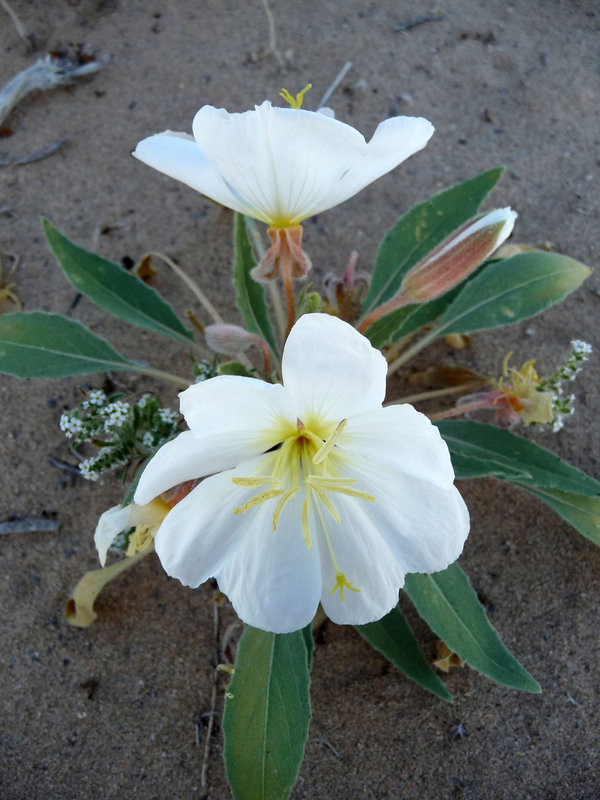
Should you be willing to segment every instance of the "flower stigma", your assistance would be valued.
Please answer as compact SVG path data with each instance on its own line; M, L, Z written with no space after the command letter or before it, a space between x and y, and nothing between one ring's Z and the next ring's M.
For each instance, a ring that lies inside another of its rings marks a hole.
M276 532L280 517L288 502L302 491L304 492L300 516L301 529L304 541L309 550L313 550L313 538L310 525L311 509L315 511L335 572L335 584L330 593L340 590L340 600L344 602L344 589L359 592L347 579L339 567L328 531L323 512L323 507L336 524L340 524L341 517L330 495L344 495L361 499L367 502L375 502L376 498L368 493L354 488L357 480L339 475L344 459L336 445L347 423L343 418L332 430L332 425L315 420L307 424L298 417L295 426L285 423L282 441L268 454L266 463L273 466L269 474L247 477L235 477L231 479L235 486L265 488L250 498L247 502L233 509L234 515L241 515L267 501L278 498L272 517L272 533Z
M301 109L304 97L305 94L312 88L312 84L310 83L294 96L286 89L282 88L279 94L289 105L293 109Z

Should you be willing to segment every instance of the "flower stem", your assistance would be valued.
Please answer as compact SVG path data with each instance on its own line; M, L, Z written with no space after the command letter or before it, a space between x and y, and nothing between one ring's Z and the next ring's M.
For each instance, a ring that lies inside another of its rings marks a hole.
M190 384L190 380L184 378L168 372L157 369L151 367L130 362L128 368L133 371L153 377L174 384L181 388L188 388Z
M438 332L434 329L424 337L409 348L391 363L388 368L388 376L395 372L405 363L435 340L438 336Z
M222 324L224 320L204 293L200 288L179 266L163 253L151 251L145 255L159 258L171 268L175 273L186 285L203 306L215 323Z
M287 315L287 323L285 336L286 340L295 322L295 301L292 277L292 258L286 238L281 249L280 264Z
M277 283L276 281L268 281L268 288L272 305L278 332L280 345L284 341L286 326L286 318L282 300ZM245 215L244 217L246 228L251 238L259 263L264 256L266 251L261 237L254 219Z
M477 401L458 407L453 408L448 410L427 415L430 420L435 421L444 419L470 412L471 411L486 408L490 408L490 404L489 399Z
M486 382L482 380L444 388L422 392L417 394L406 396L385 405L389 405L407 403L411 404L425 400L454 394L458 394L469 391L478 387Z

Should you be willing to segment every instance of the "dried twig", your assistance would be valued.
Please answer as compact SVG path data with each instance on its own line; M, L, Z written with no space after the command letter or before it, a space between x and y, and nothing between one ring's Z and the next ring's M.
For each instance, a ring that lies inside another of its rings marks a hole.
M410 19L405 22L395 24L392 29L397 32L404 32L423 24L443 20L446 16L442 13L437 13L432 15L426 15L419 17Z
M347 61L324 94L317 105L317 109L324 107L331 96L340 84L352 66L352 61Z
M0 535L6 535L18 533L45 532L56 532L59 527L59 521L46 518L38 518L31 516L26 516L0 523Z
M0 4L5 10L11 19L16 29L19 36L27 41L31 47L35 47L36 42L34 36L29 32L27 30L14 10L6 0L0 0Z
M19 165L31 163L41 160L53 154L64 147L69 142L69 138L65 137L42 149L28 155L22 156L11 157L4 154L0 154L0 166L15 165Z
M273 14L268 4L268 0L261 0L267 17L269 33L269 48L268 52L273 54L277 61L280 68L284 69L285 63L285 59L277 47L275 26Z

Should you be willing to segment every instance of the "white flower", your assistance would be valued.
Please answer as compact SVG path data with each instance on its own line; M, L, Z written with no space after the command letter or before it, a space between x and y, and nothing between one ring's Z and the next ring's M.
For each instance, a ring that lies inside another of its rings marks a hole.
M278 274L280 255L292 252L294 276L304 275L311 264L301 249L300 222L344 201L424 147L434 130L427 119L398 116L385 120L380 124L369 142L354 128L321 113L295 108L273 108L268 100L253 110L230 114L225 110L206 105L198 111L193 122L194 136L168 131L148 137L139 143L133 155L150 166L185 183L218 203L271 225L272 248L254 277L271 278Z
M155 548L167 572L192 588L214 576L244 622L271 632L291 632L311 622L320 601L332 621L359 625L381 618L395 606L406 572L431 572L444 569L458 557L468 532L468 511L456 488L449 453L436 428L409 405L382 407L386 386L386 361L353 327L324 313L301 316L286 342L282 364L283 386L238 376L220 376L192 386L181 394L181 409L190 428L160 449L143 472L134 499L141 505L182 481L208 476L169 512L156 535Z
M341 203L424 147L433 132L432 124L423 118L393 117L381 123L368 143L356 129L321 113L300 109L272 107L270 101L266 101L249 112L229 114L226 110L207 105L197 112L193 124L194 138L186 134L167 131L142 140L132 155L162 172L183 182L223 205L279 228L297 225L307 218Z
M117 536L122 532L134 527L135 530L130 538L133 542L132 552L127 551L127 555L133 555L135 551L146 549L151 543L153 537L170 507L160 499L156 499L143 507L132 503L124 507L118 506L112 507L101 515L96 528L94 539L101 565L104 567L106 561L108 550Z

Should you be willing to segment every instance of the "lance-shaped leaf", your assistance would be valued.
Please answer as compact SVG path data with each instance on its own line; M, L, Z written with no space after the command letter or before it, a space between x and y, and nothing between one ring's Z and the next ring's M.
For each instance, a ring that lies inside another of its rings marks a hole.
M234 674L227 692L223 721L225 762L228 780L235 800L285 800L293 787L304 752L310 717L309 683L310 677L306 640L303 631L286 634L275 634L246 626L238 647Z
M396 607L388 614L378 621L356 627L365 640L381 653L407 677L442 699L451 702L452 698L437 675L433 671L419 649L416 639L410 628L406 619L400 609Z
M74 244L62 234L47 220L43 218L42 223L46 238L51 249L64 273L75 288L102 309L125 321L141 328L155 332L189 345L194 335L184 327L170 306L156 292L135 275L128 273L117 264L109 261Z
M482 202L500 178L503 170L499 168L481 174L442 192L409 210L386 234L379 248L368 295L364 303L362 312L366 315L396 294L406 273L453 232L476 214Z
M279 357L277 346L267 310L264 287L252 278L250 273L256 264L247 234L244 216L236 211L234 221L234 242L233 283L236 295L237 305L247 330L262 337L268 344L274 354Z
M455 473L457 478L471 478L489 476L512 482L517 482L527 488L546 488L590 496L600 495L600 483L563 461L555 454L530 441L516 435L510 431L492 425L466 420L453 421L440 421L435 423L449 448Z
M528 491L551 507L558 515L575 528L581 534L600 547L600 497L594 497L562 491L557 489L534 489L524 486Z
M59 315L42 312L21 313L0 316L0 371L22 378L53 378L113 370L135 370L140 369L117 353L106 340L94 334L78 322L66 318Z
M539 685L509 652L490 623L467 577L456 563L443 571L431 574L410 574L406 576L405 589L420 615L439 638L468 664L487 677L501 684L522 690L537 693L541 691Z
M538 314L578 288L592 271L583 264L560 254L541 252L529 252L491 263L466 283L453 302L439 320L431 338L452 333L466 333L508 325Z

